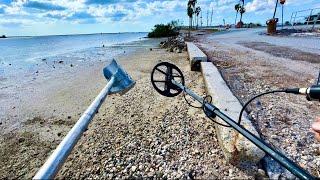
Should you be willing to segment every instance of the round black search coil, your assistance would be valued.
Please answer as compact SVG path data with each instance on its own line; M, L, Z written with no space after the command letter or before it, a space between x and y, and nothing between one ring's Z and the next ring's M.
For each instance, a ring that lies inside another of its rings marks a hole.
M172 80L176 81L181 84L184 85L184 77L181 71L178 67L173 64L166 62L161 62L154 67L151 74L151 82L156 91L160 94L167 97L174 97L180 94L183 90L174 84L173 85Z

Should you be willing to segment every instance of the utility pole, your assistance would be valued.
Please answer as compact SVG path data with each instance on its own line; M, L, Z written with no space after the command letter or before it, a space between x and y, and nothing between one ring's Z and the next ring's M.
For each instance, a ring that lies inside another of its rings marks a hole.
M210 26L212 26L212 22L213 14L213 6L212 8L211 15Z
M201 29L203 25L202 16L202 10L201 12L201 18L200 16L201 22L200 21L201 24Z
M208 18L209 14L209 10L207 10L207 28L208 26L209 18L208 20L209 16Z

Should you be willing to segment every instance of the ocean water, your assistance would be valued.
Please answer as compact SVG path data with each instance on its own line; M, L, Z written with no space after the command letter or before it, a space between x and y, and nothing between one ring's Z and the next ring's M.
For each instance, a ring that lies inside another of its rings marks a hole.
M53 61L62 59L65 61L69 61L78 60L82 58L87 60L91 58L98 59L99 51L103 52L103 56L111 57L124 51L123 48L119 47L115 48L115 45L121 45L143 40L147 33L117 33L115 34L99 34L77 35L46 36L28 37L15 37L3 39L0 39L0 79L16 72L31 72L35 70L37 65L44 61Z

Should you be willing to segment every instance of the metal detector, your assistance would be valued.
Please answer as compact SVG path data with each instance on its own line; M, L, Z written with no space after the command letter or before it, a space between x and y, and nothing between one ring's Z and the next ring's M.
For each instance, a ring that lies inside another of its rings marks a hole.
M184 86L184 77L181 71L178 67L173 64L166 62L161 62L154 67L151 74L151 82L156 91L162 95L168 97L174 97L178 95L183 91L197 101L202 104L203 109L205 113L208 117L214 121L213 118L217 116L220 118L231 127L237 131L270 156L288 170L296 176L301 179L317 179L305 170L288 158L285 155L273 148L263 140L253 134L231 118L222 112L207 99L209 98L204 98L198 95L191 90Z
M33 179L53 179L74 147L82 135L87 129L89 124L106 98L108 94L112 94L117 93L123 94L130 90L135 84L135 82L121 67L115 60L112 60L110 64L103 69L104 76L108 81L107 85L106 85L92 103L69 132L63 140L54 151L37 173Z

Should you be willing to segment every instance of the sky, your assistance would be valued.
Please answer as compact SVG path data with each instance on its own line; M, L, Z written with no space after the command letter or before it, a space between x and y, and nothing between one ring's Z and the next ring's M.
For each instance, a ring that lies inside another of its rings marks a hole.
M0 35L4 34L8 36L21 36L26 35L30 36L45 35L68 34L110 33L125 32L147 32L151 30L155 24L163 23L167 23L173 20L178 20L185 25L188 25L188 18L186 10L188 0L0 0ZM200 6L202 10L202 21L205 26L207 23L207 15L209 11L209 20L212 12L212 25L216 25L223 24L223 18L227 24L234 24L236 13L233 6L240 0L198 0L197 6ZM247 23L251 22L265 24L266 20L272 17L276 0L245 0L245 4L246 12L243 16L243 22ZM287 0L284 9L284 20L289 22L292 12L312 8L320 8L320 0ZM277 13L277 17L281 18L281 6L279 6ZM305 15L311 12L307 11L301 14Z

